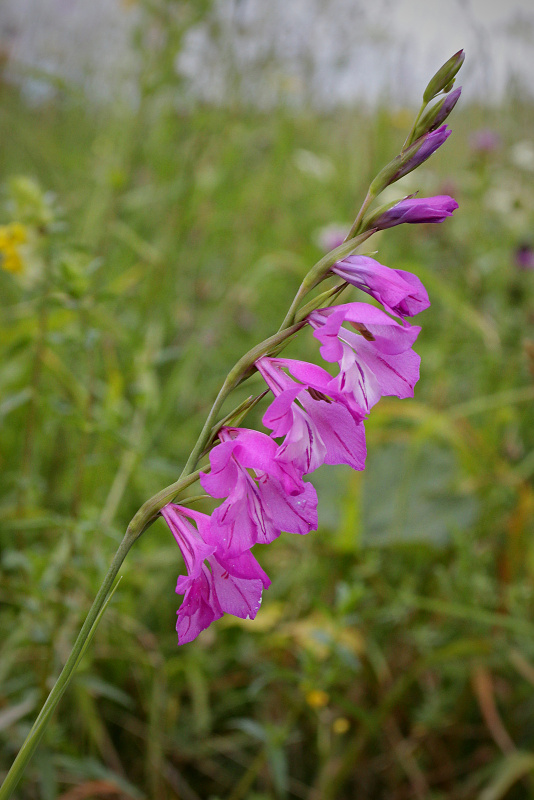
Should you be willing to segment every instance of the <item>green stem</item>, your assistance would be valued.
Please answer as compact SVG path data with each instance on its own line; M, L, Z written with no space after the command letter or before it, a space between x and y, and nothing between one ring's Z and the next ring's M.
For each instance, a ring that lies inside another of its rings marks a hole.
M293 301L279 330L281 332L296 322L295 317L301 300L330 274L331 267L338 261L350 255L365 241L376 232L376 229L371 229L353 238L350 233L342 244L328 253L318 262L314 266L306 275ZM363 215L366 206L371 202L372 198L365 201L360 211Z
M404 143L402 150L404 151L408 146L412 144L414 134L418 123L422 115L428 104L429 103L423 102L415 119L408 135Z
M344 241L345 243L351 239L358 233L363 216L365 212L369 206L375 198L374 192L373 194L370 189L369 189L362 205L350 230L347 236Z
M126 533L115 555L104 580L90 609L69 656L37 719L20 750L0 789L0 800L8 800L18 783L42 736L49 719L64 692L77 665L85 643L111 589L118 572L127 554L137 537L137 533L129 528Z
M0 788L0 800L8 800L15 789L43 734L50 717L67 687L71 677L79 662L80 657L111 591L113 583L128 552L137 539L155 519L159 510L177 494L198 479L199 471L179 480L162 490L145 503L134 516L119 547L73 646L70 654L37 719L27 737Z
M254 362L263 355L273 351L281 344L288 339L304 325L304 321L291 326L284 324L278 333L263 341L244 355L229 372L210 411L200 434L185 466L181 477L191 471L196 465L201 455L213 434L212 430L216 422L220 410L225 400L232 391L255 371Z
M302 298L327 275L331 266L338 260L356 249L358 245L372 234L374 229L340 246L323 258L308 274L298 291L279 331L246 353L229 372L215 400L196 443L178 480L163 489L144 503L132 519L65 664L37 719L6 777L0 791L0 800L9 800L43 734L49 719L63 694L106 605L113 583L128 552L135 541L153 523L162 507L173 500L179 492L198 480L200 470L193 471L206 447L212 439L218 416L225 399L243 381L254 373L256 360L265 355L276 353L282 345L307 323L304 319L294 323L295 315Z

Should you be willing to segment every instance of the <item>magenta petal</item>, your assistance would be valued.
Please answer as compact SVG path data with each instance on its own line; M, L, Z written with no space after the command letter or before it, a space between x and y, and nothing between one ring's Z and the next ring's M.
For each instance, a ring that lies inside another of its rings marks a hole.
M412 290L398 306L393 311L397 310L400 316L412 316L426 309L431 305L425 287L417 276L407 271L396 269L395 271L405 282L411 286Z
M237 558L226 560L213 559L211 563L213 575L213 585L221 608L225 613L229 613L244 619L255 617L261 603L262 589L270 584L269 579L250 552L246 552Z
M282 482L287 492L292 494L299 493L302 489L301 473L291 465L286 465L282 468L275 457L277 453L277 445L270 436L260 432L243 429L227 429L237 435L237 446L235 452L235 457L241 468L254 470L258 477L263 473Z
M366 448L364 426L362 422L357 422L347 408L339 402L328 403L324 401L317 401L310 397L303 402L308 413L314 422L326 447L326 452L324 463L332 465L339 464L346 464L357 470L363 470L365 466Z
M373 306L363 303L352 303L325 309L320 309L310 314L309 321L314 329L314 336L322 343L321 354L326 361L339 361L342 356L342 349L337 335L343 337L345 329L341 328L343 321L357 325L363 325L367 332L366 336L371 336L375 347L383 353L395 354L403 352L411 347L421 330L419 326L400 325L381 310Z
M340 395L356 421L364 417L383 395L395 395L402 398L413 396L413 390L419 376L420 357L410 348L421 329L416 326L400 325L379 309L359 303L353 303L312 312L309 319L316 337L322 344L321 353L325 359L339 362L340 372L329 384L325 394L337 399ZM343 322L352 323L359 332L354 332L343 326ZM409 281L416 282L416 277L410 275Z
M265 482L262 491L265 503L268 508L274 526L280 531L304 535L317 528L318 523L317 512L317 495L315 489L311 483L304 483L305 489L299 496L287 496L275 482Z
M238 437L236 441L237 450L236 457L240 464L245 468L258 469L262 471L268 471L272 467L272 463L276 450L276 446L268 435L254 430L242 429L228 429L232 432L235 432Z
M425 223L441 223L458 208L458 203L451 197L447 195L441 195L426 198L408 197L403 199L380 215L371 219L370 226L380 230L388 228L404 223L412 224Z
M183 513L189 510L174 504L168 504L159 511L164 518L180 548L185 563L189 578L194 579L200 574L204 560L215 551L215 547L207 543L195 528L184 518ZM209 518L205 515L199 515L205 518L209 527Z
M237 480L238 466L232 458L232 456L236 446L235 442L229 441L217 445L210 453L210 459L211 471L208 473L200 473L200 482L205 491L213 497L225 497L231 492Z
M419 377L420 357L412 350L392 356L379 353L366 342L363 344L358 340L358 349L356 354L348 345L344 345L344 354L340 364L340 373L332 382L332 392L342 392L355 415L362 408L366 414L377 403L381 396L394 395L404 398L413 396L414 387ZM352 335L347 332L347 340ZM354 335L354 339L360 340L358 336Z
M352 255L333 265L332 271L349 283L361 289L383 304L388 312L401 316L412 316L430 305L426 291L420 280L411 273L392 269L367 256L357 255Z
M373 372L379 384L382 395L394 395L400 398L413 397L414 387L419 379L420 356L412 350L392 356L378 353L369 346L359 351L359 357Z
M260 490L250 478L250 485L238 495L234 493L213 512L213 530L216 531L219 547L217 552L219 556L223 553L233 556L243 553L259 541L264 542L270 542L278 536L280 531L274 530L263 506Z
M298 360L282 358L269 359L276 367L280 368L287 369L292 376L303 384L323 392L330 381L332 376L323 368L311 363ZM289 384L291 387L292 383L290 380Z
M335 464L345 463L357 469L363 469L365 458L365 435L361 422L367 410L355 406L354 401L339 390L332 377L326 370L311 364L291 359L272 359L262 358L262 372L275 387L287 385L287 379L282 371L287 369L291 375L306 382L281 391L268 409L263 419L265 424L273 429L273 436L286 436L278 451L277 459L281 462L294 464L304 475L312 472L324 463ZM338 342L341 353L346 345ZM283 379L278 379L277 375L284 375ZM346 348L352 357L351 348Z
M259 580L264 588L266 589L270 586L271 582L268 576L249 550L234 557L230 557L227 553L223 556L217 556L216 559L222 568L226 570L236 578L251 580Z
M198 634L209 626L213 621L222 617L223 613L212 587L212 576L208 569L204 566L201 573L196 580L192 581L186 592L184 599L177 613L177 620L176 629L178 636L178 643L182 645L195 639Z
M293 425L293 402L302 390L302 385L294 384L291 388L283 391L271 402L263 416L262 421L264 425L273 431L273 436L278 437L285 436L291 429Z
M325 463L326 447L317 426L307 412L295 403L291 403L292 424L278 450L278 460L292 464L303 474L308 474ZM298 397L306 395L306 389L302 386ZM273 403L282 400L287 393L283 392ZM280 436L280 431L272 433Z

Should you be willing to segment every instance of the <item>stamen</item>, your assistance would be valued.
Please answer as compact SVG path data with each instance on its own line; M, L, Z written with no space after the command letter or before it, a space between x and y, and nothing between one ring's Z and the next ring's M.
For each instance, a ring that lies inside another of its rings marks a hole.
M326 402L330 404L333 402L328 396L321 392L313 388L309 387L308 390L309 395L315 400L321 400Z
M373 335L366 327L366 326L361 323L359 323L348 321L350 325L368 341L375 341L375 337Z

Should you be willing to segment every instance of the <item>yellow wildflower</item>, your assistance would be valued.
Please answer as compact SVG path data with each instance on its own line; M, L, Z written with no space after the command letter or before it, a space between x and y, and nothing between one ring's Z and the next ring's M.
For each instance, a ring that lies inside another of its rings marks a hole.
M347 718L343 717L339 717L334 720L332 725L332 729L335 734L344 734L349 730L350 724Z
M313 708L321 708L327 705L329 699L329 695L324 691L320 689L313 689L307 693L306 698L307 703Z
M3 226L0 226L0 257L1 255L0 267L5 270L12 273L19 273L23 271L24 267L24 263L19 250L19 245L24 244L27 240L27 235L26 228L19 223L14 223Z

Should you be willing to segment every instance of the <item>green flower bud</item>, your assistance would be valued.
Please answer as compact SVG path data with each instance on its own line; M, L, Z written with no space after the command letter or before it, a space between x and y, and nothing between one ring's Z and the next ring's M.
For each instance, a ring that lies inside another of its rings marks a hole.
M435 74L428 84L423 95L423 100L426 104L435 97L442 90L448 91L452 86L453 80L464 62L465 56L464 51L460 50L449 59Z

